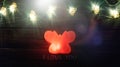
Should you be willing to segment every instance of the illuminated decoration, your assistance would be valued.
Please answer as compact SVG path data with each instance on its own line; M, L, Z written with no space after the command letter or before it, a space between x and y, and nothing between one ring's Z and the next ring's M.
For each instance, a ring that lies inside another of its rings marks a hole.
M96 16L100 11L100 5L92 3L92 10Z
M69 7L69 14L72 16L74 16L75 12L76 14L77 8L73 7Z
M110 16L113 18L118 18L119 16L119 11L116 9L109 9Z
M75 40L76 36L76 35L74 31L66 31L61 35L62 34L57 34L57 32L55 31L46 31L44 35L45 40L50 43L52 44L50 45L48 51L49 49L49 53L54 54L67 54L71 53L71 48L69 44L70 43L71 43Z
M17 5L14 1L11 6L10 4L9 11L10 9L10 12L14 13L16 11Z
M56 6L49 6L47 13L49 18L52 19L53 17L54 15L55 17Z
M1 14L4 16L8 15L7 14L7 9L4 7L2 7L0 11L0 15Z
M31 10L30 14L29 15L30 19L33 23L37 21L37 16L35 12L36 11Z

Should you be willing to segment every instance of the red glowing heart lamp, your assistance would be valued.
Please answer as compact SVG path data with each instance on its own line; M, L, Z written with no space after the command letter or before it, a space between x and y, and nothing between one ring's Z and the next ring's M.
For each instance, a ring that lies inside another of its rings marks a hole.
M66 31L61 35L62 34L57 34L57 32L55 31L46 31L44 35L45 40L50 43L52 44L50 45L48 51L49 49L49 53L54 54L67 54L71 53L71 48L69 44L70 43L74 41L76 36L74 31Z

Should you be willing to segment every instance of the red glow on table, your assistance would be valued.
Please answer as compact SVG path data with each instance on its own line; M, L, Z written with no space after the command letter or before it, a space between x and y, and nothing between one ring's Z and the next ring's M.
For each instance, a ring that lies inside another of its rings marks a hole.
M61 35L62 34L57 34L57 32L55 31L46 31L44 35L44 37L47 42L51 43L51 46L50 44L48 51L49 49L49 53L54 54L67 54L71 53L71 48L69 44L70 43L72 43L75 39L76 36L74 31L66 31Z

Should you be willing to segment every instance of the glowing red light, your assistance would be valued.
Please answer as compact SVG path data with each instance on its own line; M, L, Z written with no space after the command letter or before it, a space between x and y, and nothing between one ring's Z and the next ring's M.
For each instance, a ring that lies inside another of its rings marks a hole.
M50 45L48 51L49 49L49 53L54 54L69 54L71 52L71 48L69 44L70 43L74 41L76 36L74 31L66 31L61 35L62 34L57 34L57 32L55 31L46 31L44 35L45 40L49 42L50 43L52 44Z

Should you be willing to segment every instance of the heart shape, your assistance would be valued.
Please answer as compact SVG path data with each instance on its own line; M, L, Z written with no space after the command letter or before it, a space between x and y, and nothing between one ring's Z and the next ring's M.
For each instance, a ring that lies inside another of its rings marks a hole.
M72 43L75 39L76 35L74 31L63 31L65 32L61 35L62 34L57 34L57 32L55 31L46 31L44 35L45 40L50 43L52 44L50 45L48 51L49 49L49 53L54 54L67 54L71 53L71 48L69 44L70 43Z

